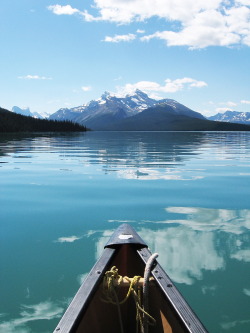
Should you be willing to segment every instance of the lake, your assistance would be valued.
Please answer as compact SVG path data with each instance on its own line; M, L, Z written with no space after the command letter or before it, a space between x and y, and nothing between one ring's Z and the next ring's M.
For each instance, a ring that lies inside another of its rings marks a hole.
M113 231L123 222L129 222L149 245L152 252L159 252L159 261L206 327L210 333L250 333L250 132L88 132L79 134L0 135L0 260L1 268L0 285L1 293L0 316L0 333L48 333L53 331L64 311L86 275L101 253L104 245Z

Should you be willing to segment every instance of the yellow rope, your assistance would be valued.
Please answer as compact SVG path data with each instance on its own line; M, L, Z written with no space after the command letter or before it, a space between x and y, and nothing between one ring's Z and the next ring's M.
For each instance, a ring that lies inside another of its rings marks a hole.
M143 331L143 314L147 316L150 321L150 324L153 325L156 323L155 319L147 312L143 309L142 305L141 296L141 292L138 283L141 277L142 276L134 276L131 280L127 276L123 277L118 273L118 269L114 265L109 272L108 270L105 274L103 284L103 292L104 298L101 299L105 302L117 305L120 321L121 321L120 305L125 303L132 293L135 302L136 308L136 320L139 324L142 333ZM130 283L126 296L120 301L118 297L117 291L119 291L119 287L124 278L126 280ZM121 330L123 333L122 322L121 324Z

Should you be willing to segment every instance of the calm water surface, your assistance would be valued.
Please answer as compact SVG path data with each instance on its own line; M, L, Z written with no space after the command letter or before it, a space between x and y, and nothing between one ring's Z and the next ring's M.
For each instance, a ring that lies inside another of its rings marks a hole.
M122 222L130 222L149 245L152 251L158 251L160 262L211 333L250 333L250 133L202 133L130 132L119 133L91 132L71 135L0 136L0 262L1 266L0 287L0 333L47 333L52 332L66 307L82 281L102 251L104 245L112 231Z

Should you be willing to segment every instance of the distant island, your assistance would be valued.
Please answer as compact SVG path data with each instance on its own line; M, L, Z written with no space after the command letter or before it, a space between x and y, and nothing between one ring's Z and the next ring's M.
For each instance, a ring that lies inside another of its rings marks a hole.
M75 132L86 131L87 129L85 126L68 120L61 121L57 120L39 119L29 116L20 115L2 108L0 108L0 133L17 132Z

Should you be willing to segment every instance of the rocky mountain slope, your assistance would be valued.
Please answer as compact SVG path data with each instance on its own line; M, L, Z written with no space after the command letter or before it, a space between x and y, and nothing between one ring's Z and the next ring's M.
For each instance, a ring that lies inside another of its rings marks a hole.
M168 105L156 105L141 112L135 115L122 120L119 120L108 125L102 127L102 130L125 131L250 131L250 126L248 125L213 121L202 118L194 117L183 114L178 114Z

